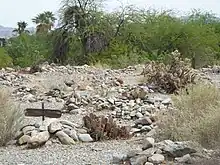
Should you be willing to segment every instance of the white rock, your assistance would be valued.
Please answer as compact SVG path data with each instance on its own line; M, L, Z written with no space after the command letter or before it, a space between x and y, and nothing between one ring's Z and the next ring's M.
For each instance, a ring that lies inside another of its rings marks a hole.
M148 161L154 164L158 164L162 163L165 159L165 157L163 155L159 154L154 154L154 155L148 158Z
M92 142L93 140L89 134L79 134L78 136L80 141L87 142Z

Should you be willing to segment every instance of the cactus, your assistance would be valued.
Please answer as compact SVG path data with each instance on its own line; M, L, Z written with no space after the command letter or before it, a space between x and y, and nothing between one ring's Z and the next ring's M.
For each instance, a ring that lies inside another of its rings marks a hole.
M181 59L181 55L177 50L173 52L170 54L171 58L170 65L165 65L165 64L153 61L149 62L145 67L142 73L147 80L147 82L153 84L161 89L165 90L168 93L178 93L180 89L184 88L185 87L190 83L195 83L195 78L197 75L193 68L191 68L191 64L189 59Z
M83 117L84 126L88 129L88 132L95 141L103 140L116 139L126 139L130 138L129 131L127 127L123 126L119 126L114 122L112 117L107 117L101 116L99 117L92 113L90 113L90 114Z

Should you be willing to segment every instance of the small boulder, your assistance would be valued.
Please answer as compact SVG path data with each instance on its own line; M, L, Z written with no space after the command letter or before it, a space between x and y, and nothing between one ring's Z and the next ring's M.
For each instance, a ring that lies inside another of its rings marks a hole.
M78 137L79 135L79 140L83 142L92 142L93 140L89 134L79 134Z
M33 136L32 136L28 142L28 148L34 148L38 147L42 145L48 141L50 137L50 133L47 131L42 131L44 132L40 132Z
M53 134L54 133L61 130L62 128L62 124L60 122L56 121L54 122L52 122L48 127L48 131Z
M162 163L165 159L165 157L163 155L159 154L154 154L154 155L148 158L148 161L154 164L158 164Z
M31 137L28 135L24 135L20 137L17 142L19 145L27 144Z
M143 140L143 145L142 149L145 150L149 148L153 147L154 143L155 143L155 139L151 137L147 137L147 138Z
M68 145L75 144L75 141L64 132L62 131L58 131L56 134L56 135L62 144Z

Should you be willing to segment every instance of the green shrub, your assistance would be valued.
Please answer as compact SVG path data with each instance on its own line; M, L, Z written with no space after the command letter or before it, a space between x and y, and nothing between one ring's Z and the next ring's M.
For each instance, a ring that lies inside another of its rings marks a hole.
M0 68L3 68L8 66L12 66L12 60L10 56L8 56L4 48L0 48Z
M26 34L24 33L17 37L9 39L9 43L5 48L7 52L7 53L13 60L14 65L18 65L22 67L25 67L30 66L40 61L48 58L51 52L50 41L48 41L47 35L32 35Z

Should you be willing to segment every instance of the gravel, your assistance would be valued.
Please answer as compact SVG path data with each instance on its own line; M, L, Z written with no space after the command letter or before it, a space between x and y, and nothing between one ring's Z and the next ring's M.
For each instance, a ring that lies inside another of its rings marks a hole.
M4 148L0 148L0 159L1 165L39 165L37 164L46 165L58 164L73 165L110 165L113 155L126 153L128 151L133 149L137 149L137 144L131 143L128 141L117 140L119 141L114 140L114 141L97 142L89 143L79 143L75 145L68 146L56 144L53 144L53 146L44 146L44 147L32 150L23 149L22 147L12 147L12 146Z

